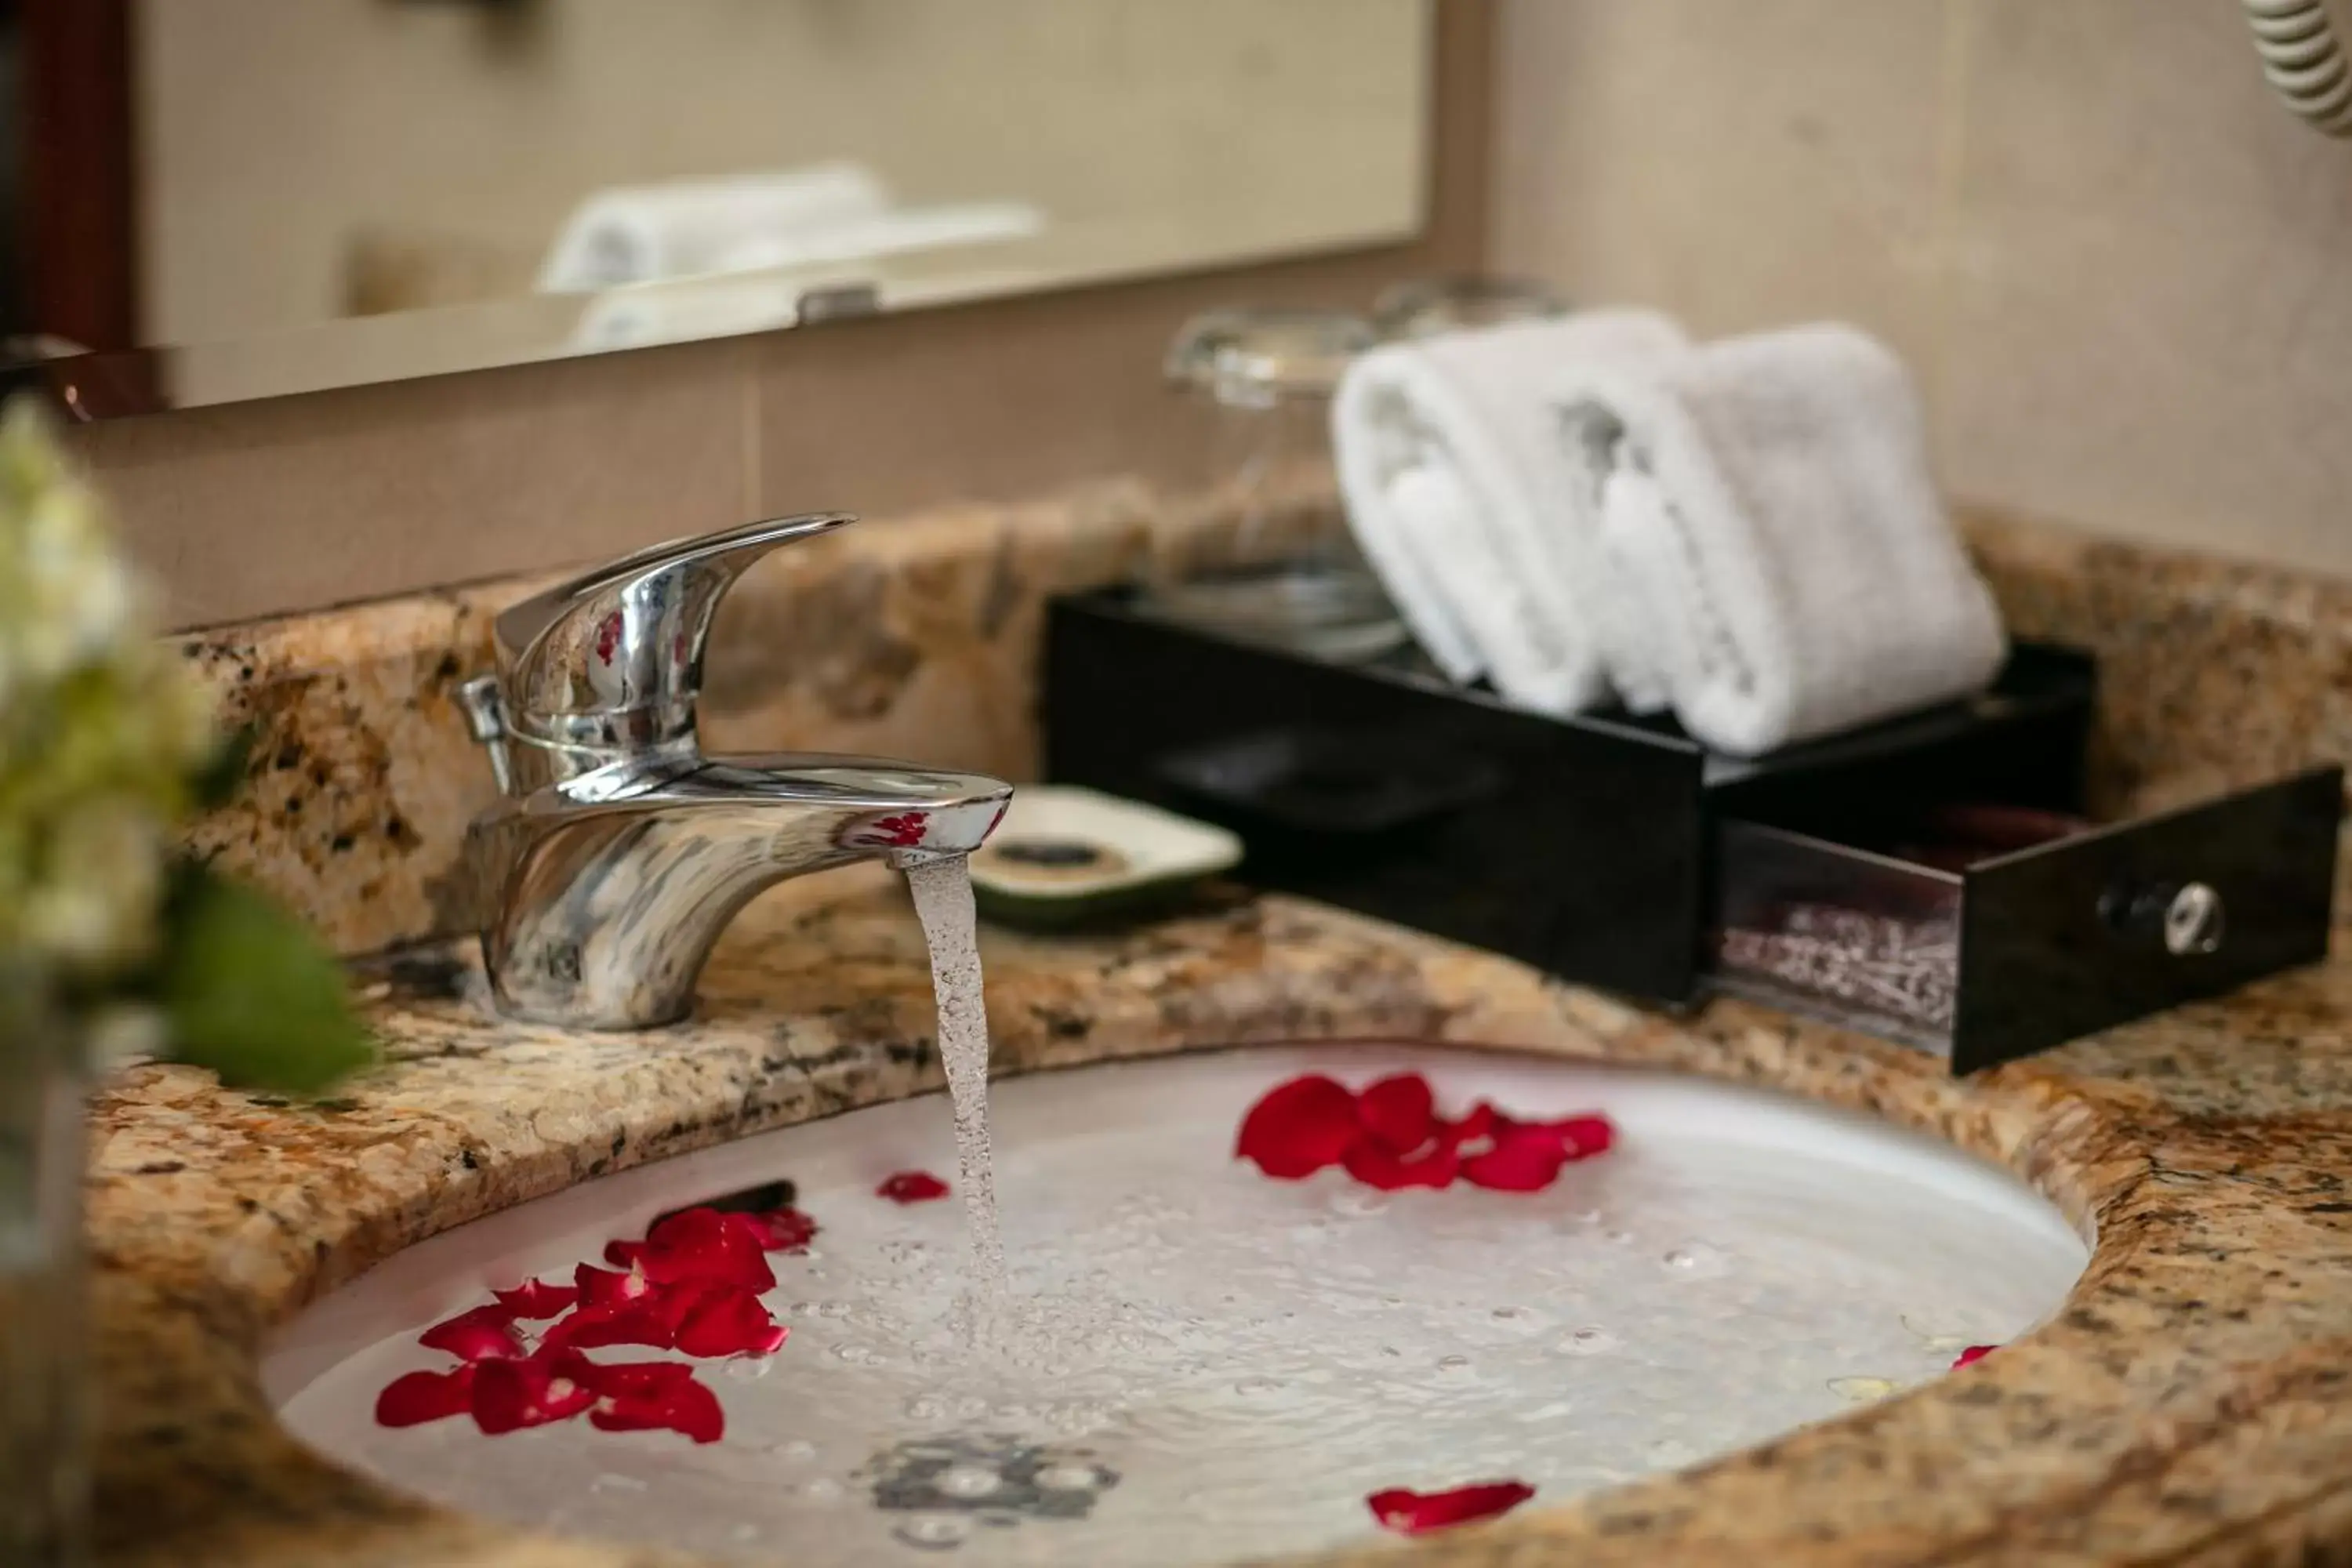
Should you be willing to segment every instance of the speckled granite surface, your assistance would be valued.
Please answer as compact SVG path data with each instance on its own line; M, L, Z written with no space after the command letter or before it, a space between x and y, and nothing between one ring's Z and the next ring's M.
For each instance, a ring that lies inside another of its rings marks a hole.
M712 750L813 750L901 756L1019 779L1035 776L1034 696L1045 601L1053 594L1133 576L1154 535L1208 558L1241 558L1231 519L1131 482L1112 482L1031 504L978 506L871 521L778 552L749 572L730 594L714 629L700 712ZM247 790L196 834L199 846L287 900L354 954L475 927L457 863L466 824L496 795L488 763L451 697L457 683L491 668L490 626L496 613L553 577L404 597L310 616L187 634L180 646L221 685L228 715L259 728ZM1284 552L1302 531L1329 526L1328 477L1310 468L1286 480L1275 519L1247 542L1258 553Z
M976 506L877 521L778 553L736 587L716 629L703 711L715 749L822 749L900 755L1021 779L1035 776L1037 745L1033 703L1043 605L1049 595L1131 575L1154 531L1203 555L1234 550L1230 520L1131 482L1113 482L1028 504ZM245 798L203 827L199 843L290 901L350 953L465 931L475 924L457 864L465 825L493 795L488 766L450 697L458 681L488 668L491 616L538 584L508 582L188 635L183 647L221 681L231 714L257 721L262 737ZM2352 759L2352 585L2102 541L2007 519L1967 519L1969 538L2016 634L2092 647L2102 658L2106 692L2095 769L2099 805L2115 814L2146 809L2287 773L2308 762ZM1255 542L1265 552L1333 521L1328 475L1308 468L1289 478L1280 524Z
M1911 1052L1727 1003L1678 1025L1547 983L1515 964L1306 905L1270 899L1115 936L1054 942L989 932L990 1008L1002 1072L1257 1040L1369 1037L1455 1040L1664 1065L1817 1095L1936 1132L2023 1173L2099 1236L2094 1265L2056 1321L1982 1364L1879 1406L1704 1468L1413 1548L1429 1563L1912 1563L2331 1561L2352 1549L2352 963L2333 964L1958 1084ZM464 995L470 966L435 952L401 962L378 1004L396 1059L333 1110L257 1105L183 1068L137 1068L98 1102L92 1198L104 1420L100 1513L109 1564L594 1568L667 1561L642 1552L529 1537L401 1500L312 1458L275 1429L257 1387L255 1352L265 1327L407 1242L578 1178L938 1084L920 938L899 895L885 889L811 911L758 905L719 949L693 1026L639 1037L576 1037L486 1018Z
M1381 1037L1454 1040L1681 1067L1869 1108L2010 1165L2098 1232L2095 1261L2059 1321L1962 1375L1717 1465L1412 1549L1428 1563L2352 1563L2352 956L1958 1084L1910 1052L1732 1003L1670 1022L1547 983L1517 965L1297 903L1269 900L1116 937L1057 942L990 936L991 1010L1003 1071L1259 1040ZM254 1353L266 1327L406 1243L584 1176L936 1084L928 984L911 915L885 890L812 911L803 887L756 905L719 950L693 1026L639 1037L573 1037L489 1019L465 999L458 948L416 950L387 969L377 1005L395 1060L333 1109L299 1110L224 1094L193 1071L139 1068L109 1085L96 1105L92 1214L104 1433L100 1516L109 1563L270 1568L611 1568L669 1558L538 1538L439 1513L331 1468L278 1432L258 1394ZM707 709L714 744L872 750L1027 776L1035 752L1030 697L1043 597L1129 570L1163 501L1120 485L1028 507L982 509L857 529L762 566L722 618ZM456 869L460 830L491 787L447 693L487 661L488 616L524 587L502 584L191 637L184 644L263 729L248 802L205 826L203 844L291 899L352 952L469 926ZM1970 535L2016 630L2096 648L2107 672L2097 789L2123 811L2352 754L2352 589L1978 519ZM1311 483L1294 521L1315 526Z
M2352 760L2352 584L2252 564L2145 547L1986 513L1965 520L1970 544L1995 591L2013 636L2069 643L2096 654L2101 670L2100 723L2094 739L2090 780L2095 810L2117 817L2160 810L2280 777L2309 764ZM2352 852L2339 856L2337 909L2352 915Z

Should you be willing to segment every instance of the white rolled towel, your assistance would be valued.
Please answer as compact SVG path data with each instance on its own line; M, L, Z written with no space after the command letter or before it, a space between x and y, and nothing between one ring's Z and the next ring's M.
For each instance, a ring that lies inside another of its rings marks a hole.
M952 204L893 209L757 234L720 253L714 270L726 273L835 265L888 258L921 252L1036 237L1046 229L1043 211L1024 202Z
M927 252L1023 238L1043 232L1045 219L1038 210L1023 204L968 204L903 209L751 239L724 252L715 268L692 276L602 289L584 308L572 334L573 346L593 352L766 331L799 321L803 294L812 287L868 284L890 299L891 264Z
M1456 332L1384 346L1359 358L1344 374L1331 410L1335 458L1350 528L1401 614L1434 662L1457 681L1483 675L1513 704L1558 715L1584 710L1609 699L1602 623L1612 613L1601 554L1600 468L1544 395L1563 372L1604 366L1630 374L1685 346L1679 328L1652 312L1611 310Z
M571 336L572 346L583 352L606 352L762 331L795 325L799 319L800 288L793 281L754 275L746 277L718 276L605 289L585 303Z
M541 293L591 292L624 285L725 270L728 257L755 244L781 242L812 231L876 217L891 209L892 195L877 176L856 162L835 162L767 173L609 189L591 195L566 218L548 253L537 286Z
M1976 693L1992 680L2008 651L1997 606L1959 542L1931 478L1916 394L1901 361L1875 340L1851 327L1825 323L1712 343L1632 371L1587 362L1556 378L1550 389L1560 418L1612 431L1601 531L1609 570L1628 607L1608 660L1630 684L1661 679L1686 731L1715 751L1745 757Z

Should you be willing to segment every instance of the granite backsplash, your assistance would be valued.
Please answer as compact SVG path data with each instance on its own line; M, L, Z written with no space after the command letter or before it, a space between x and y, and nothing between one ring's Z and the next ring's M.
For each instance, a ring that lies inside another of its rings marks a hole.
M1276 524L1242 538L1229 512L1122 480L1028 503L945 509L869 523L782 552L745 576L719 616L703 702L706 736L715 749L859 751L1034 779L1038 755L1034 700L1044 604L1053 594L1132 577L1156 540L1182 540L1188 553L1272 554L1337 521L1327 474L1292 475ZM249 789L194 831L196 846L278 894L354 955L462 931L476 923L461 862L465 826L495 795L488 763L452 698L456 685L490 665L490 619L555 573L184 634L184 651L218 677L230 717L257 726ZM2101 658L2104 694L2093 772L2096 805L2107 815L2146 810L2352 753L2352 584L2099 539L2009 518L1979 515L1964 523L2016 636L2078 645Z

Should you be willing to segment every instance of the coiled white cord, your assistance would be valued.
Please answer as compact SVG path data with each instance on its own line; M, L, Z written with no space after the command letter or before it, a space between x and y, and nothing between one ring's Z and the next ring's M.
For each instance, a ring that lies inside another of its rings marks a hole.
M2242 0L2252 28L2266 78L2289 108L2323 132L2338 137L2352 137L2352 63L2335 27L2328 0Z

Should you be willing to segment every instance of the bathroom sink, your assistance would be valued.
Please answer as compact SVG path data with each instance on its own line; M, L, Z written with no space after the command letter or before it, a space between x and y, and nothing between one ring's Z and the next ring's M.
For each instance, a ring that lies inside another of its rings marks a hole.
M267 1391L298 1436L351 1468L454 1508L549 1531L653 1542L741 1561L1186 1564L1258 1559L1371 1536L1367 1493L1511 1478L1536 1488L1535 1508L1745 1447L1945 1374L1962 1347L2012 1340L2057 1310L2088 1259L2086 1243L2052 1206L2010 1176L1930 1140L1801 1100L1685 1077L1437 1048L1329 1047L1250 1050L1018 1078L993 1086L998 1188L1020 1322L996 1352L976 1354L963 1339L964 1231L960 1204L886 1202L876 1184L910 1168L956 1176L947 1104L937 1096L861 1110L582 1184L408 1248L285 1327L264 1363ZM823 1228L806 1255L772 1254L778 1286L764 1298L792 1334L772 1357L697 1364L726 1412L726 1436L699 1447L671 1432L604 1433L583 1420L488 1437L463 1417L393 1430L373 1421L376 1394L400 1373L451 1364L416 1334L530 1275L558 1279L670 1209L782 1178ZM1284 1184L1232 1157L1236 1124L1267 1088L1307 1070L1358 1085L1402 1068L1426 1072L1448 1113L1483 1098L1522 1116L1604 1110L1619 1141L1540 1193L1372 1191L1334 1171Z

